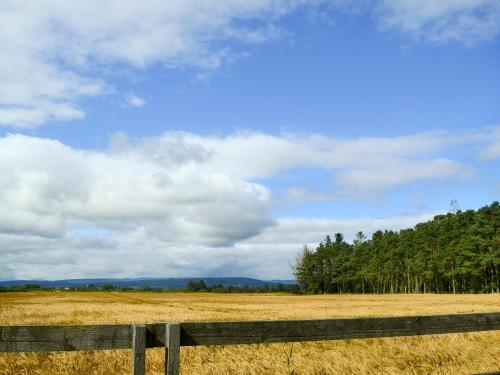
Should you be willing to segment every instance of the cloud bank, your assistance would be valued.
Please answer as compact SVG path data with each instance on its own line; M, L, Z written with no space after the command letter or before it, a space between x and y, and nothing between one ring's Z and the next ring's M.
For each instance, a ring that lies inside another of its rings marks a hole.
M272 134L241 132L222 137L201 136L189 133L171 132L152 138L130 139L124 134L115 134L105 150L85 150L73 148L54 140L18 135L8 135L0 139L0 252L3 260L0 270L0 278L57 278L62 277L220 275L239 274L262 277L291 277L288 264L301 244L319 242L325 234L341 231L350 239L358 229L370 233L378 229L400 229L432 217L435 212L407 214L382 218L334 219L274 217L272 190L264 181L284 171L306 166L319 168L330 175L331 183L323 188L332 195L319 199L370 199L374 196L381 196L399 186L420 181L427 183L437 180L456 181L473 177L475 173L471 166L447 157L449 149L458 145L468 145L477 160L493 157L498 127L488 127L475 132L460 134L438 132L386 138L335 139L317 135Z
M154 277L231 276L240 275L265 279L277 278L286 279L292 277L290 265L303 244L316 245L326 234L341 231L350 239L359 230L369 233L379 229L398 229L412 226L421 221L429 219L436 213L404 215L378 219L360 219L342 220L320 219L313 220L303 219L281 219L258 235L230 246L213 247L191 244L171 242L161 236L154 236L148 228L138 227L128 232L114 232L104 236L88 232L85 236L68 233L62 238L48 238L0 233L0 253L4 261L0 265L0 279L46 279L102 277L124 277L143 276Z

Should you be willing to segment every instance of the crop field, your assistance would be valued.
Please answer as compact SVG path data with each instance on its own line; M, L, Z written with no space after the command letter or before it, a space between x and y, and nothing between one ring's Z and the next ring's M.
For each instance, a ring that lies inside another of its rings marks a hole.
M0 325L96 324L113 323L146 323L170 321L211 321L356 317L371 317L500 311L500 295L337 295L299 296L272 294L157 293L96 292L34 292L30 293L0 293ZM371 374L466 374L500 371L500 331L490 332L428 336L263 345L248 345L181 348L181 374ZM0 374L130 374L130 350L103 351L38 353L0 353ZM149 349L147 355L147 374L163 374L163 349Z

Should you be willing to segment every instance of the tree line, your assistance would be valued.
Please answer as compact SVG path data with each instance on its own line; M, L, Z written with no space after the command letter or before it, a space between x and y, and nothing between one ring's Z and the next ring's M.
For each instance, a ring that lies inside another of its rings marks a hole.
M159 292L166 291L164 292L178 291L176 290L155 288L148 285L138 287L116 286L109 284L98 285L91 284L79 286L66 287L46 286L42 286L36 283L32 284L28 283L29 284L20 284L4 286L0 286L0 292L22 292L45 291L57 291L80 292L94 292L101 291L105 292L114 291L125 291L148 292Z
M396 231L387 230L374 232L370 240L363 232L358 232L351 244L346 241L341 233L336 233L333 238L328 236L314 249L304 246L298 255L294 267L294 274L301 291L307 293L483 293L500 292L500 204L496 201L489 205L476 210L459 211L435 216L432 220L418 224L412 228Z
M284 284L279 282L270 284L266 283L257 286L245 285L225 285L219 284L207 285L204 280L195 281L191 280L186 284L186 291L191 292L202 292L225 293L268 293L272 292L285 293L299 293L300 289L297 284Z
M145 285L139 287L117 286L110 284L97 285L91 284L81 286L63 287L44 287L37 284L31 284L13 285L0 287L0 292L22 292L45 291L85 292L109 292L113 291L128 292L163 292L167 293L198 292L229 293L299 293L300 289L297 284L267 283L258 286L246 285L234 285L208 284L203 280L189 280L184 288L175 289L169 288L161 288L153 286Z

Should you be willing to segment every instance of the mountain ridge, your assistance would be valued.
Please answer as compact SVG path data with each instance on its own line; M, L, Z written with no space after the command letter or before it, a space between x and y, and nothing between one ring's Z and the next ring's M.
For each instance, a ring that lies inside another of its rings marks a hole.
M35 284L41 287L55 288L78 287L83 287L91 285L98 287L104 285L112 285L115 287L141 287L148 286L153 288L184 289L188 281L198 281L203 280L207 286L218 284L225 286L262 286L266 283L271 286L279 283L286 284L294 284L295 280L263 280L246 277L197 277L175 278L157 278L139 277L137 278L103 278L47 280L10 280L0 281L0 287L18 286L28 284Z

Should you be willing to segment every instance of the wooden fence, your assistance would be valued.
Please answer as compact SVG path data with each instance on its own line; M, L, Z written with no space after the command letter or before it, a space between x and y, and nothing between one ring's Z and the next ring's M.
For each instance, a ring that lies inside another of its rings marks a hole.
M172 322L134 325L91 325L69 326L0 326L0 352L29 352L119 349L132 349L132 375L145 374L146 348L165 347L165 373L169 375L179 375L180 346L273 343L370 338L423 335L468 332L495 330L500 330L500 313L471 314L400 317L338 319L316 320L215 322L177 323Z

